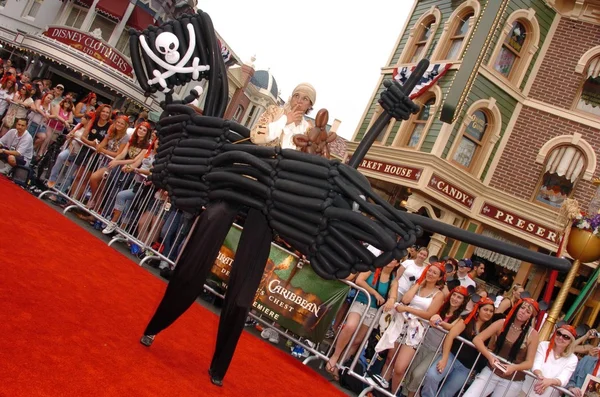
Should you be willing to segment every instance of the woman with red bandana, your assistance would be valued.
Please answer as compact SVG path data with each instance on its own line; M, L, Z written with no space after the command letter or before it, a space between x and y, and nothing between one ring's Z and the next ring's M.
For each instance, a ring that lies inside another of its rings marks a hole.
M522 371L532 369L538 344L538 334L532 324L539 311L539 304L530 298L526 298L519 301L511 310L506 319L496 321L473 339L473 343L479 352L488 360L488 364L476 378L464 395L464 397L475 397L486 396L492 393L492 397L517 396L522 388L525 375ZM496 357L507 359L511 364L505 365ZM487 348L485 343L491 339L489 346L491 350Z
M578 363L578 359L574 352L575 342L577 335L575 328L570 325L563 325L557 328L550 340L540 342L538 347L533 366L532 371L539 378L535 381L529 377L525 380L524 384L523 391L527 392L533 387L529 396L558 397L560 393L551 386L558 386L562 387L566 386Z
M462 388L469 376L471 369L475 366L475 373L482 369L481 362L485 365L485 361L478 357L478 352L471 346L463 343L455 338L459 336L464 339L470 341L489 325L494 314L494 301L484 296L476 304L471 312L460 319L454 324L444 341L442 355L428 370L424 380L421 392L421 397L435 397L442 380L444 385L439 392L438 397L452 397Z
M447 331L451 330L453 326L463 312L468 301L469 293L465 287L458 286L449 293L439 312L431 317L429 321L431 327L427 331L421 345L416 353L413 363L408 370L404 384L406 391L405 395L409 397L413 397L416 393L428 369L444 339L445 333L434 327L441 327Z
M397 305L395 310L399 313L404 313L407 319L414 319L419 316L422 319L430 319L434 314L438 313L444 302L444 296L440 289L445 284L445 268L444 264L437 262L428 266L422 274L418 281L405 294L402 299L402 305ZM392 367L387 367L383 377L388 380L391 374L392 384L392 392L395 392L398 388L410 363L414 356L417 348L423 337L423 333L411 329L410 320L406 320L397 342L401 344L395 360L393 364L393 373L388 369ZM395 355L388 351L388 355L389 361ZM415 321L422 327L419 321Z

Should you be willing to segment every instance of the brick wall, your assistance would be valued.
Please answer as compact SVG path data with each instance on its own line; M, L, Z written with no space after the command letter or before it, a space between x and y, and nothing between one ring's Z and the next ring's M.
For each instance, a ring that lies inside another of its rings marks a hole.
M530 200L533 194L543 170L543 165L534 162L542 146L552 138L563 135L571 135L576 132L582 134L582 139L586 140L596 151L596 155L600 157L600 134L598 129L590 127L549 114L533 108L523 107L492 179L490 185L505 192L526 200ZM585 209L595 192L595 187L588 181L580 180L576 187L574 198L578 200Z
M577 93L582 83L582 75L575 73L575 68L582 55L590 49L600 44L600 26L564 18L559 23L551 44L536 77L529 95L531 98L549 102L557 106L567 109L571 109Z

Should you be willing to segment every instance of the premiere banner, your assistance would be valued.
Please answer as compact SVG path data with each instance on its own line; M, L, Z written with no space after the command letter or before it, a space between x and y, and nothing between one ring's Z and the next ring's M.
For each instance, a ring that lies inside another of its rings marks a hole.
M338 310L348 294L350 287L338 280L326 280L316 275L308 263L302 262L293 254L273 243L270 253L253 305L253 310L264 317L268 318L297 335L304 337L314 342L322 341ZM235 224L229 232L207 281L209 285L225 290L228 280L235 253L241 234L241 228Z

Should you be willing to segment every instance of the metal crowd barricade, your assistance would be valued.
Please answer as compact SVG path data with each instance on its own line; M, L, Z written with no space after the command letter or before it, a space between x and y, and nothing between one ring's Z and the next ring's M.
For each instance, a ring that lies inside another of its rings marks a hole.
M396 390L390 390L381 386L370 377L369 370L375 361L377 354L369 359L370 365L365 369L364 374L357 373L355 370L359 360L361 352L364 351L372 332L374 331L378 324L374 321L369 328L347 372L351 376L359 380L368 385L362 391L358 397L362 397L375 390L382 395L393 397L398 395L409 372L412 368L417 353L423 346L423 342L425 338L425 333L429 332L433 329L443 332L445 335L435 352L433 359L429 363L428 368L440 357L444 341L448 331L440 327L430 327L428 320L416 317L421 322L425 328L425 332L408 366L403 375ZM384 378L388 370L392 372L396 357L402 345L400 344L394 351L389 365L382 370L381 376ZM460 396L467 390L472 378L474 367L471 367L466 381L463 384L458 394ZM567 396L574 396L571 392L562 387L552 386L553 389ZM460 350L465 344L475 348L471 341L466 340L458 335L456 339L461 342ZM533 395L534 382L532 382L530 387L520 395L525 396ZM438 387L437 397L448 377L448 373L441 381ZM522 371L526 376L538 380L537 376L530 371ZM496 356L497 359L503 363L510 364L508 360ZM457 359L456 354L452 361L445 365L452 366ZM474 365L480 360L485 358L479 353ZM419 381L418 390L422 387L425 377ZM383 307L379 309L377 319L383 310ZM505 393L504 397L516 397ZM388 355L393 352L388 351Z
M56 178L56 185L51 189L40 194L40 198L52 194L66 199L69 203L63 212L66 213L76 208L93 216L99 225L108 226L113 222L115 205L120 198L122 207L115 220L114 237L108 244L111 245L117 241L125 241L138 246L147 255L141 260L140 265L153 258L163 260L172 266L175 262L176 250L185 237L183 232L185 224L182 219L191 219L191 217L178 210L172 210L165 194L157 190L153 185L145 183L146 177L135 172L125 173L120 165L110 169L108 165L112 159L108 156L96 153L95 149L78 140L77 142L81 147L77 153L60 153L61 160L55 163L55 169L44 172L47 180L52 173ZM92 189L90 179L92 174L102 168L106 169L99 184ZM164 250L164 242L156 244L160 232L169 240L168 249Z
M140 265L151 259L160 259L173 266L179 253L188 241L189 233L193 228L191 215L182 212L171 207L165 194L150 184L146 185L144 176L140 174L123 172L120 166L107 169L101 182L94 189L95 194L91 196L90 176L95 171L108 165L110 158L96 153L94 149L79 141L81 148L75 153L60 152L61 160L55 163L57 168L45 172L47 179L52 173L56 179L56 185L51 189L40 194L40 198L52 194L66 199L70 204L65 208L64 213L76 208L84 211L93 216L96 221L108 226L114 221L115 225L115 237L109 242L109 246L118 240L138 245L147 255L140 261ZM316 359L322 360L321 365L331 358L343 326L335 336L327 351L319 351L319 344L311 346L289 331L276 326L274 322L250 311L251 317L280 335L307 350L310 354L303 362L307 364ZM376 327L383 308L380 308L361 343L346 373L370 385L361 392L361 396L374 389L386 396L394 397L399 390L389 391L367 377L368 371L376 360L375 356L370 358L370 363L364 374L357 373L355 369L372 333ZM340 280L351 287L365 294L368 302L357 326L338 361L338 367L343 369L349 352L364 322L372 298L366 290L349 281ZM391 363L382 371L392 371L394 360L400 348L393 352ZM205 284L204 288L218 297L225 297L220 292ZM122 208L121 212L113 219L115 205L118 201ZM401 385L413 364L416 352L399 384ZM431 329L427 320L419 319L424 325L425 333ZM559 387L553 388L571 397L571 392ZM437 348L431 366L441 351L441 343ZM471 342L458 337L463 344L473 346ZM159 233L163 235L163 241L156 245ZM533 373L525 370L526 375L538 379ZM417 353L422 347L423 337L417 348ZM529 395L533 388L533 383L526 394ZM347 312L342 325L349 316ZM468 378L461 391L465 390ZM442 328L435 328L447 334ZM440 384L442 388L447 377ZM422 386L423 378L418 386Z

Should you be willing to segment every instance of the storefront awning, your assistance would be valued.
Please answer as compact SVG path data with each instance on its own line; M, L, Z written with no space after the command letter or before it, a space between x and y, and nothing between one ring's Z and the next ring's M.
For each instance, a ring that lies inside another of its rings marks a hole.
M151 15L137 5L127 22L127 25L141 31L145 29L151 25L155 25L155 20L152 15Z
M520 266L521 262L520 260L497 253L480 247L476 247L473 253L475 255L497 264L510 270L516 272L518 271ZM493 231L487 229L482 232L482 235L493 238L497 240L507 242L513 244L523 246L520 244L518 244L511 240L506 239Z
M124 15L129 3L128 1L120 0L100 0L97 5L97 10L112 18L117 20L121 20L122 16Z

